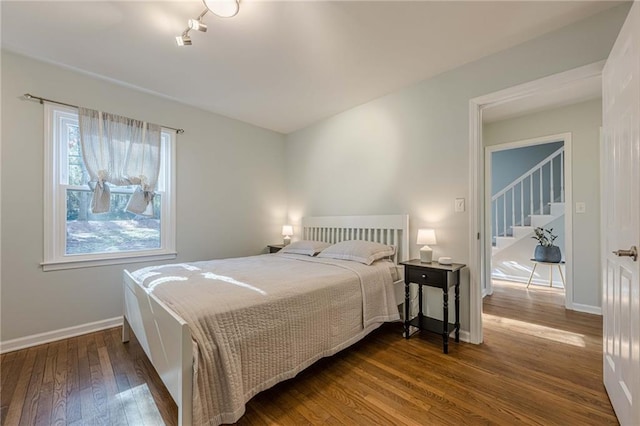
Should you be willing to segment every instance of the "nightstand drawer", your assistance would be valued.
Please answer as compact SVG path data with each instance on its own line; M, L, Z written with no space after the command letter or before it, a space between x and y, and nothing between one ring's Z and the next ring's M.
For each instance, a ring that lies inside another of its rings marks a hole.
M274 244L272 245L268 245L269 253L275 253L279 252L283 247L284 249L284 245L280 244Z
M420 269L408 267L406 270L407 277L409 282L418 284L431 286L443 288L447 285L447 271L435 271L431 270L427 271L424 269Z

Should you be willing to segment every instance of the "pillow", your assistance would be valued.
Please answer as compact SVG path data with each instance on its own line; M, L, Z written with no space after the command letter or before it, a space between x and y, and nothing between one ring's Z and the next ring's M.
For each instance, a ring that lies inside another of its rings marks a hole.
M278 253L303 254L302 255L314 256L321 251L326 248L331 244L323 242L306 240L302 240L300 241L292 242L280 250Z
M331 258L356 261L370 266L374 261L395 255L395 247L373 242L358 240L350 240L335 244L325 249L318 254L318 257Z

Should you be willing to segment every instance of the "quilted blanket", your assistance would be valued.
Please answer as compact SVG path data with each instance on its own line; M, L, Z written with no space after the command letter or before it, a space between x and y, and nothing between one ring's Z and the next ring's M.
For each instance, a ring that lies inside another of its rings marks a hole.
M322 357L332 355L354 343L384 322L399 319L389 265L379 261L369 266L354 262L295 255L277 254L250 257L158 266L140 269L131 275L147 290L151 292L188 323L194 342L194 385L193 418L196 425L212 425L235 422L244 414L246 402L257 393L295 375Z

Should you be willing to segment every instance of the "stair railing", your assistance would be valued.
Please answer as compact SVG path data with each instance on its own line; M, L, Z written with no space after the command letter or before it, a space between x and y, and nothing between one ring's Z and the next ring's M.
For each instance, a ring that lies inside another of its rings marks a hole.
M564 147L561 147L493 196L491 200L493 224L492 229L492 237L508 236L508 231L514 226L525 226L525 218L535 214L545 214L544 208L546 203L557 202L564 202Z

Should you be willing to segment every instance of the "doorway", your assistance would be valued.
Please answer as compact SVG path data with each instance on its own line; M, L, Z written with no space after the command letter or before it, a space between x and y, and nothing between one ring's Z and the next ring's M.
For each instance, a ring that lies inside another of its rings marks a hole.
M571 214L565 214L566 207L571 205L572 196L571 185L566 176L571 176L571 132L505 143L493 144L496 132L512 120L486 123L485 171L486 177L485 185L486 227L491 237L491 246L487 255L487 268L490 275L482 290L483 297L492 294L494 281L521 283L524 288L540 289L539 285L562 290L556 292L565 307L570 299L564 297L565 291L572 293L572 284L565 279L565 266L574 259L566 253L572 253L572 229ZM553 245L559 247L563 260L557 265L534 262L532 258L537 245L534 232L541 227L544 231L543 235L553 240Z
M488 260L491 248L490 230L487 226L487 201L485 197L485 175L484 148L482 134L483 127L482 123L483 111L493 107L502 106L514 100L527 98L544 91L559 91L577 82L584 81L588 79L601 77L603 65L602 61L490 94L470 100L470 196L470 254L469 258L470 280L470 342L475 343L481 343L483 339L482 328L482 289L486 287L486 282L491 279L491 271ZM566 252L565 257L568 261L565 278L568 282L573 283L573 270L572 253ZM567 303L572 303L573 298L567 289ZM566 200L569 205L572 200ZM570 185L571 179L566 181ZM571 214L565 215L570 218Z

